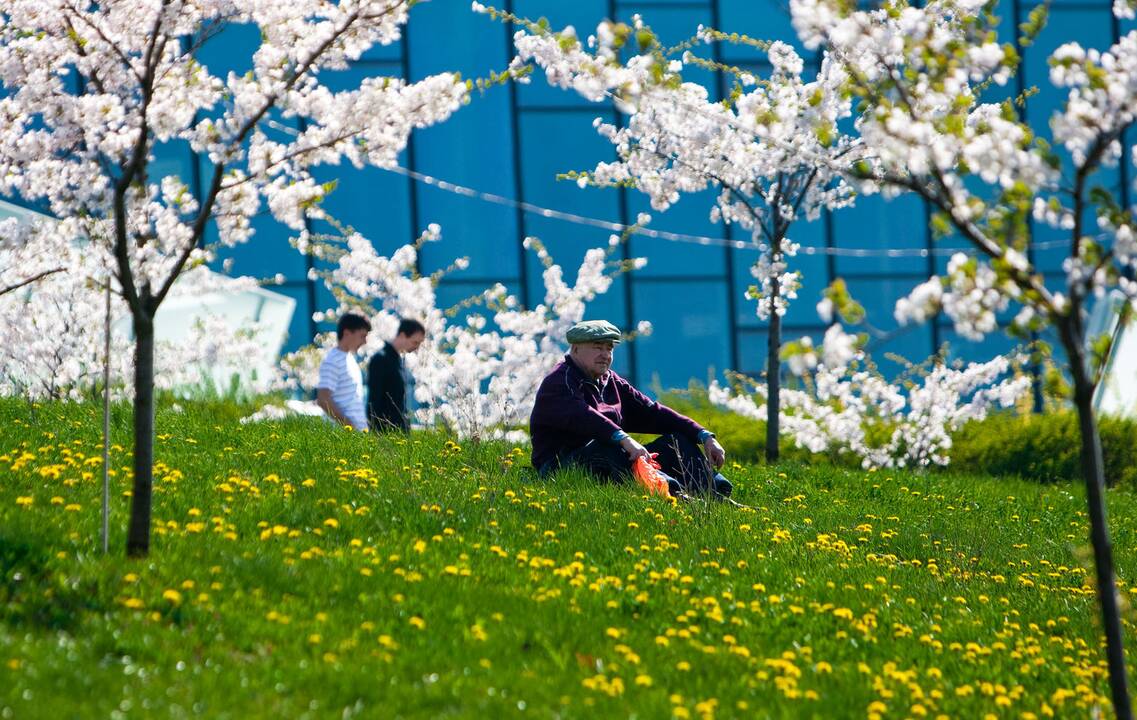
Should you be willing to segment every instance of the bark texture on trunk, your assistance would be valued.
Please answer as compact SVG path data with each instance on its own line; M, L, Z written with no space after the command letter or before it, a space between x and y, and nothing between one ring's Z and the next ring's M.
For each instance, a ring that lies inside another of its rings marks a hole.
M1074 388L1074 400L1078 415L1080 433L1083 476L1086 487L1091 539L1094 556L1095 572L1105 638L1111 695L1116 717L1120 720L1131 720L1132 712L1124 653L1122 629L1105 500L1104 465L1099 433L1093 410L1093 384L1087 370L1085 354L1080 335L1075 328L1066 325L1060 327L1060 334L1069 359Z
M780 280L776 277L771 281L770 313L768 343L767 374L767 419L765 457L767 463L777 462L780 454L779 440L780 436L780 369L781 333L782 318L776 311L777 300L780 296ZM775 263L781 256L781 238L776 235L771 248L771 258Z
M127 555L132 557L145 556L149 553L152 494L154 421L154 316L136 312L134 319L135 343L135 355L133 419L134 441L133 466L133 482L127 544Z
M779 444L780 428L780 357L781 335L781 317L773 312L770 316L768 345L767 380L767 419L765 457L767 463L773 463L778 461L780 452Z

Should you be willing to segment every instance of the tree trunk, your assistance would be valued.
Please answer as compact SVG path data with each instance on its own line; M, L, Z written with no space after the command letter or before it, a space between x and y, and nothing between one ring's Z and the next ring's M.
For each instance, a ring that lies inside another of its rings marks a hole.
M154 329L153 314L132 309L134 316L135 347L134 396L134 425L133 486L127 544L127 555L132 557L145 556L149 552L152 494L154 419Z
M767 463L777 462L779 458L780 416L780 357L781 335L781 317L774 313L770 317L768 345L767 380L767 419L765 457Z
M1122 631L1104 494L1104 466L1099 433L1093 411L1093 385L1087 372L1085 353L1077 333L1065 323L1059 327L1068 357L1074 384L1074 400L1078 415L1082 449L1082 467L1086 489L1097 584L1106 644L1111 694L1116 716L1120 720L1131 720L1132 712L1128 690Z
M781 332L782 317L776 312L776 301L780 295L779 279L775 277L771 282L770 313L768 343L767 374L767 419L765 457L767 464L778 462L779 457L780 415L780 368ZM781 238L777 236L772 243L771 252L771 260L776 264L781 254Z

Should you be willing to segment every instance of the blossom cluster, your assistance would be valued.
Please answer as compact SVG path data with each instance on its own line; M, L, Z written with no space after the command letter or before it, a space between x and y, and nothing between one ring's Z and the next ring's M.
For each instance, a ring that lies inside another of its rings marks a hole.
M950 462L951 434L968 421L983 419L991 407L1013 407L1031 388L1028 375L1008 375L1012 362L1001 355L986 363L972 363L956 368L937 359L931 369L905 382L889 382L877 371L853 337L836 324L827 330L819 356L807 337L797 344L798 351L789 358L790 369L803 380L801 389L781 389L781 427L797 446L813 452L850 453L860 457L864 468L945 466ZM766 420L766 386L739 375L732 388L712 381L708 395L714 404L753 419Z
M42 278L0 296L0 396L21 396L31 400L90 398L103 384L105 366L109 363L111 391L116 398L126 397L133 391L134 359L129 313L110 268L104 245L76 240L82 224L76 219L58 221L44 219L30 223L4 222L0 227L0 236L16 239L0 247L0 286L10 287L42 274ZM217 390L225 370L236 373L261 352L263 327L257 322L238 327L220 315L205 312L184 339L159 341L156 362L156 386L184 393ZM183 273L171 291L171 297L197 297L210 292L237 292L257 286L252 278L228 278L198 266ZM267 391L274 383L271 377L246 378L244 390L254 393ZM106 354L107 304L106 287L111 284L110 329L110 354ZM19 238L35 236L35 242L19 242Z

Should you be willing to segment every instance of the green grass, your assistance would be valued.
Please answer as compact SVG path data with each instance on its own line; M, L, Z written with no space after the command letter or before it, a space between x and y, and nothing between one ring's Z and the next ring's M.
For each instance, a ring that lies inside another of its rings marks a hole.
M130 459L127 413L116 412L111 556L98 552L101 419L91 406L29 406L0 402L0 716L21 718L112 717L704 717L951 717L960 718L1087 717L1108 706L1101 636L1090 571L1084 498L1076 485L1041 485L968 476L854 472L822 465L734 466L728 473L751 512L720 504L675 505L571 473L537 482L518 451L499 443L455 445L438 435L375 439L304 421L240 426L225 406L189 405L184 413L160 410L152 555L143 561L123 558ZM1109 498L1123 597L1134 574L1137 507L1132 494L1116 489ZM1127 643L1133 646L1132 610L1126 608Z

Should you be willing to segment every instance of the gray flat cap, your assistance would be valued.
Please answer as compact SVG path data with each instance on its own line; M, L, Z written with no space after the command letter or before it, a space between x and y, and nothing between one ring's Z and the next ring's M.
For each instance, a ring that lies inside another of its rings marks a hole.
M566 332L566 339L569 344L609 341L618 344L621 340L621 332L615 325L603 320L590 320L577 323Z

